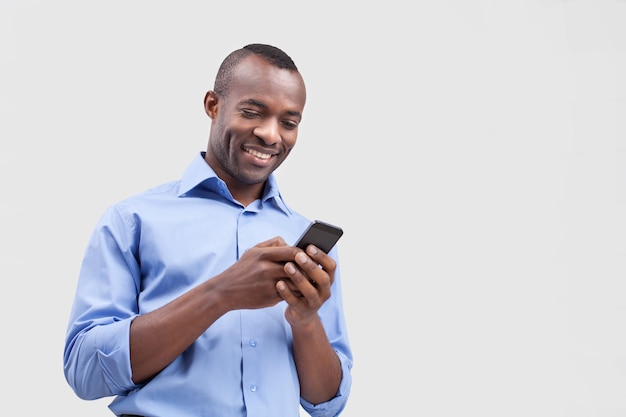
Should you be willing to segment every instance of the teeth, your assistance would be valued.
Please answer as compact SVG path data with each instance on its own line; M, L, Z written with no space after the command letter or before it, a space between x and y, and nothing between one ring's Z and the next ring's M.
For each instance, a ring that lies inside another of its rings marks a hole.
M253 155L258 158L263 159L269 159L272 155L259 152L255 150L249 149L245 149L245 151Z

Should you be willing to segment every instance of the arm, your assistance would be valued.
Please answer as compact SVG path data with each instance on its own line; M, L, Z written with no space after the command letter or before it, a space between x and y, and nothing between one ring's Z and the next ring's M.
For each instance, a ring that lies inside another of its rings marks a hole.
M295 256L295 263L289 262L285 265L285 270L297 291L293 291L284 281L279 281L276 286L279 293L288 304L285 315L292 328L293 340L293 352L300 382L302 398L314 405L331 400L337 394L342 378L342 368L337 354L331 345L317 311L330 297L336 266L336 262L330 257L312 246L308 246L306 255L303 251Z
M137 301L140 296L142 277L137 256L139 237L137 228L129 227L128 218L121 217L117 210L109 210L92 236L85 255L67 333L64 354L64 373L69 384L80 398L93 399L126 393L139 383L159 372L196 340L199 334L227 311L240 308L259 308L273 305L281 300L275 289L276 282L287 277L282 267L286 261L293 258L298 249L286 245L282 239L275 238L251 248L231 267L161 307L144 314L139 314Z
M293 259L295 248L287 246L282 238L277 237L257 245L245 252L240 260L220 274L210 279L158 309L135 318L130 328L130 357L133 382L139 383L156 374L183 352L208 328L220 317L228 311L242 309L255 309L272 306L281 301L275 287L277 281L285 278L283 266L286 259Z

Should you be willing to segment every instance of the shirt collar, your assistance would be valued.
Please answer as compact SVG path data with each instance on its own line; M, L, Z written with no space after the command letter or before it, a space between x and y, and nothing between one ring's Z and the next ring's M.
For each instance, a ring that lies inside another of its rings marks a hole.
M208 194L217 194L229 200L238 204L233 198L225 183L208 164L204 158L206 152L199 152L184 172L180 181L178 193L178 197L191 197L208 196ZM266 182L262 197L260 202L261 206L267 203L271 203L287 214L291 214L292 212L285 203L280 193L275 175L272 173Z

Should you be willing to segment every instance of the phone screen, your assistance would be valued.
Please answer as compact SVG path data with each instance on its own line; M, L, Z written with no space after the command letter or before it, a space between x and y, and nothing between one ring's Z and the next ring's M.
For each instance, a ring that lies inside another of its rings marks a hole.
M312 222L299 239L295 246L304 249L310 244L314 245L326 253L327 253L331 250L342 235L343 231L340 227L324 222L317 220Z

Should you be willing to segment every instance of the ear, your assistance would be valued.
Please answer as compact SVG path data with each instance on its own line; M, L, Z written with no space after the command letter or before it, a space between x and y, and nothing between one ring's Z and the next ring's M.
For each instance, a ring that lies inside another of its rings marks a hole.
M210 118L213 119L217 116L218 108L219 96L215 92L210 90L206 94L204 100L204 105L205 111Z

